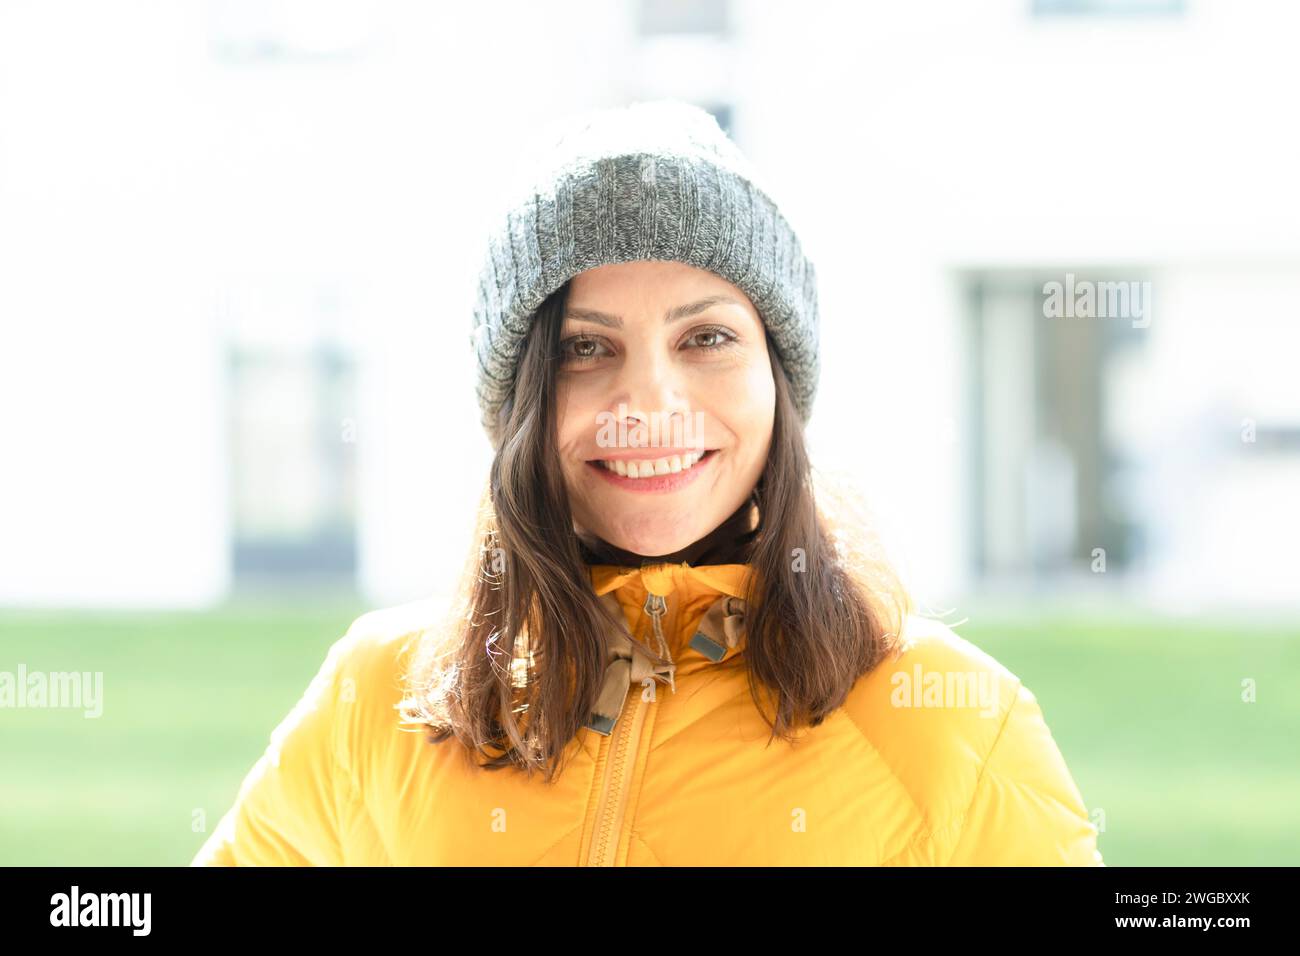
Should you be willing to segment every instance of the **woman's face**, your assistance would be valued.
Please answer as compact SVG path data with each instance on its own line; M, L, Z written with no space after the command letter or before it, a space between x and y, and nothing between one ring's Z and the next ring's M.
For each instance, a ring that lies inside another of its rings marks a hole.
M571 279L557 368L558 445L577 532L591 534L618 548L647 557L672 555L706 536L740 508L754 489L766 462L774 421L775 389L762 321L747 295L714 273L677 262L649 260L601 266ZM690 456L704 455L688 467ZM620 474L605 463L628 472Z

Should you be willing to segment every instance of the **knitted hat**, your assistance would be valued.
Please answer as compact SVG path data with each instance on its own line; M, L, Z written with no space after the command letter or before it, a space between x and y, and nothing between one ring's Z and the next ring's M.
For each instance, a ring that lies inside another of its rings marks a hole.
M815 269L754 168L706 110L677 100L659 100L585 113L566 121L524 172L520 187L510 191L505 216L490 230L486 260L479 278L471 339L479 362L476 389L484 427L495 448L499 443L499 412L513 390L521 349L537 309L547 297L575 275L600 266L636 260L675 260L715 273L742 290L756 307L789 377L794 403L804 424L810 415L819 375L819 325Z

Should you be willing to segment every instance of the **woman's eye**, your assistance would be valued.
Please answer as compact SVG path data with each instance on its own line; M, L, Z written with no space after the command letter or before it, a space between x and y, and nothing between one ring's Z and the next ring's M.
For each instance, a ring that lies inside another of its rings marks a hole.
M561 355L565 361L573 363L580 363L593 360L600 357L601 344L597 339L584 336L576 336L564 341L561 345Z
M726 329L719 327L710 327L697 330L689 336L689 341L693 342L697 348L707 351L719 350L726 347L732 343L736 337Z
M600 338L583 334L573 336L560 342L561 361L567 365L579 365L601 359L613 353ZM718 352L732 345L737 339L737 335L722 327L707 327L695 330L685 339L687 350L707 352Z

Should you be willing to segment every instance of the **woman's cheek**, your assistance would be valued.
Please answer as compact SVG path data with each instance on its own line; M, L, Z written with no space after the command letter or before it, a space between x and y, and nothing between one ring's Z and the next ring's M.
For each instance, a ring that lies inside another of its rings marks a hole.
M572 375L557 388L557 407L560 417L562 434L566 434L571 438L581 435L585 429L595 428L597 412L603 407L603 392L609 383L600 383L595 375Z
M557 389L556 398L559 445L561 449L571 448L581 441L585 422L595 420L586 414L587 402L580 388L566 382L559 385Z
M775 386L768 357L764 354L756 356L746 356L746 360L732 369L730 375L719 376L717 380L721 391L732 406L761 422L773 417L775 406Z

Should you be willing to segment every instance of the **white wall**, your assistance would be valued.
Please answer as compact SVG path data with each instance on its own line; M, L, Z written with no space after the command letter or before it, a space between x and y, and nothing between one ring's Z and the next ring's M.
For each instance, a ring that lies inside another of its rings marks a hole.
M466 335L485 206L518 141L554 114L659 91L687 94L678 58L639 53L630 3L273 5L296 43L335 42L335 54L304 62L228 65L212 55L215 7L200 2L109 5L67 1L0 6L0 401L6 427L0 466L0 603L202 604L225 593L228 531L218 293L233 284L331 279L357 292L362 391L356 422L362 467L361 584L377 605L450 588L461 566L490 452L477 424ZM1282 2L1195 3L1185 19L1032 21L1022 0L914 4L737 3L738 46L724 66L702 61L698 89L735 92L737 139L770 177L816 260L821 278L824 375L809 439L824 469L847 469L864 484L923 600L948 602L966 587L965 437L955 431L962 401L959 268L1129 262L1163 270L1150 369L1134 372L1131 385L1174 416L1209 401L1205 415L1259 406L1294 409L1295 300L1300 135L1291 117L1300 64L1290 52L1300 8ZM1167 590L1264 598L1290 592L1280 551L1257 522L1294 476L1272 469L1218 474L1218 497L1163 516L1173 558L1151 577ZM1203 361L1223 354L1237 356L1211 401L1182 364L1193 346ZM1248 337L1223 323L1248 301L1255 320Z

